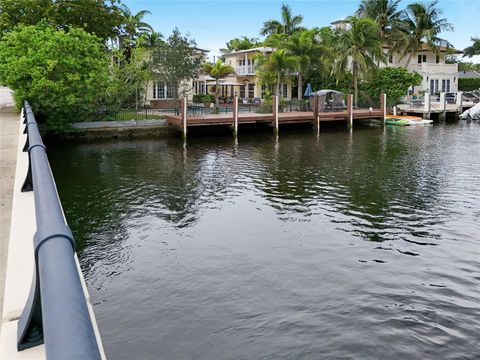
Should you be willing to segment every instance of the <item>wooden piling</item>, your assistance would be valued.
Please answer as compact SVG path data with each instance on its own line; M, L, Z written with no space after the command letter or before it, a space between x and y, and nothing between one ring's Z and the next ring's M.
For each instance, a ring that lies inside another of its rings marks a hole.
M274 126L275 131L278 132L279 124L278 118L279 120L278 111L279 111L278 96L274 95L273 97L272 95L272 107Z
M313 103L312 109L313 113L313 124L314 126L317 130L318 131L320 127L320 123L318 113L319 113L318 104L318 95L314 95L313 100L312 99Z
M456 95L456 104L458 108L458 110L457 110L460 116L463 112L463 92L459 91Z
M380 102L380 107L382 111L383 117L383 124L385 124L387 112L387 104L386 93L381 93Z
M425 93L424 96L424 111L423 115L424 119L429 119L431 114L431 110L430 95L429 93Z
M238 96L234 96L233 101L233 121L234 123L233 127L234 131L234 135L235 137L237 136L238 128L238 108L239 110L238 103Z
M187 110L187 101L185 97L183 95L180 99L180 111L182 122L182 132L183 138L186 138L187 132L187 119L188 115Z
M353 126L353 96L352 94L348 94L347 97L347 120L348 128L352 128Z

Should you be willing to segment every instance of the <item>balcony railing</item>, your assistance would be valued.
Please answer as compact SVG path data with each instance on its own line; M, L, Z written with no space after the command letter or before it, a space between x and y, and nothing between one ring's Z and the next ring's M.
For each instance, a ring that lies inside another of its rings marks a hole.
M414 70L420 72L431 74L458 74L458 64L431 63L424 63L418 64L410 64L409 67L410 70Z
M44 146L33 112L29 104L24 102L24 121L26 125L27 141L23 150L29 153L29 166L22 192L33 191L34 195L36 226L36 232L33 238L33 243L35 258L35 269L31 291L27 302L19 320L17 346L19 351L45 343L46 359L101 359L100 353L75 257L75 240L66 222Z
M236 74L239 75L255 75L255 72L256 70L254 65L248 65L246 66L235 66L234 69Z

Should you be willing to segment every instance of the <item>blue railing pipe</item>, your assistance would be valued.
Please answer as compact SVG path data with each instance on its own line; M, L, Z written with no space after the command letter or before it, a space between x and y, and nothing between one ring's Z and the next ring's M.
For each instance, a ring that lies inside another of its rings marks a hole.
M29 147L28 148L30 164L26 182L31 181L34 193L36 225L37 230L34 236L35 265L34 283L26 306L19 321L17 349L21 350L37 345L43 341L47 359L102 359L93 327L75 258L75 244L72 233L66 223L54 180L43 143L32 111L29 104L25 102L24 113L26 120Z

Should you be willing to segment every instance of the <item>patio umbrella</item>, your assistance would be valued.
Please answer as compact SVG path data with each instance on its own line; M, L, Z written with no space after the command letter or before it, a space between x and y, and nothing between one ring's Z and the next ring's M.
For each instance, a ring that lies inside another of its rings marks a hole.
M307 85L307 87L304 93L304 97L311 97L309 96L313 93L312 88L309 82Z

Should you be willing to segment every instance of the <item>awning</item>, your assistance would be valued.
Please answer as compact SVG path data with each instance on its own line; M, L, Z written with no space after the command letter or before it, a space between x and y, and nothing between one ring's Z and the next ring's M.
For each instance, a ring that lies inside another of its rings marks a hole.
M222 86L241 86L245 85L244 83L226 82L221 82L217 85ZM207 82L206 85L209 86L214 86L217 84L214 82Z

